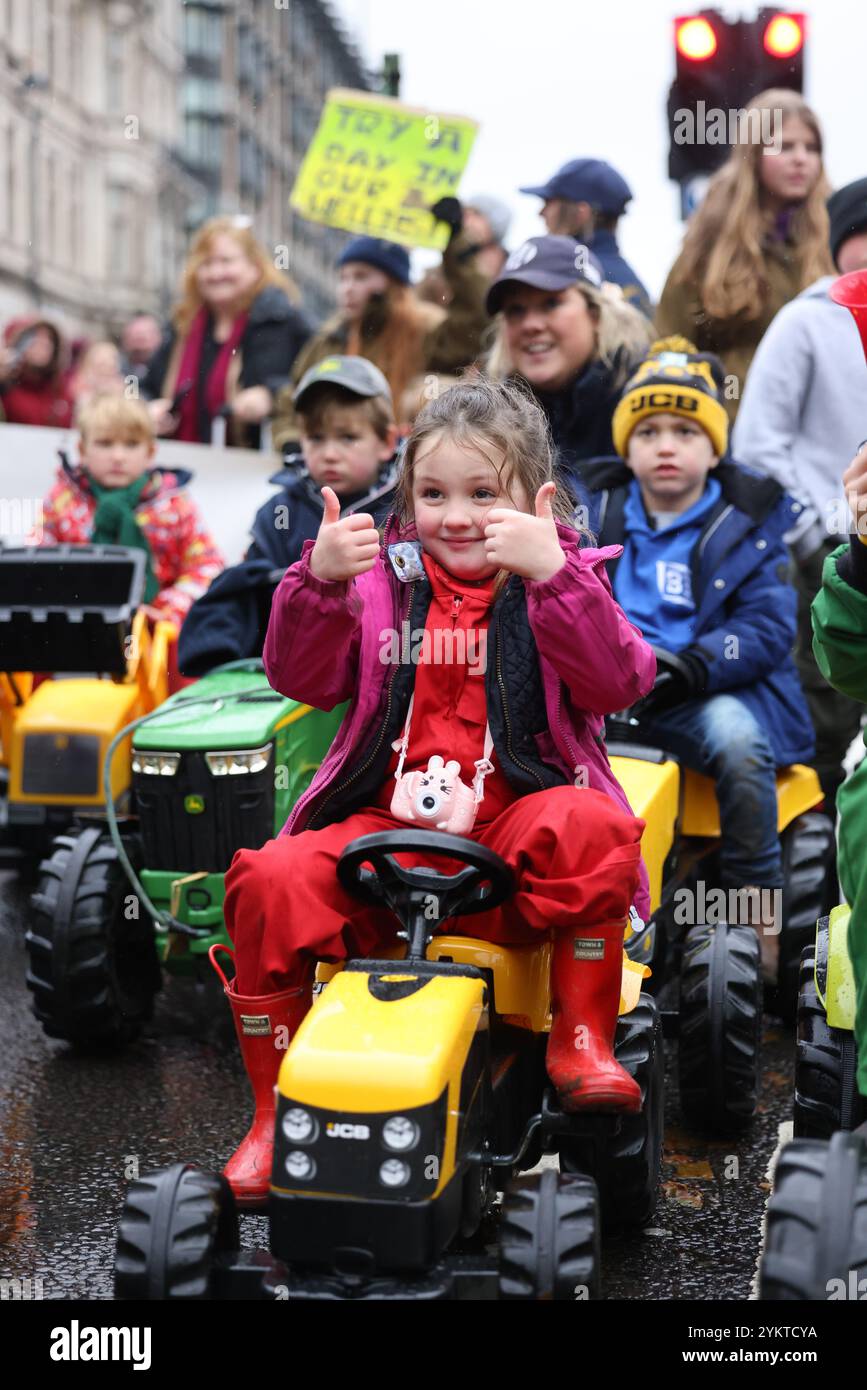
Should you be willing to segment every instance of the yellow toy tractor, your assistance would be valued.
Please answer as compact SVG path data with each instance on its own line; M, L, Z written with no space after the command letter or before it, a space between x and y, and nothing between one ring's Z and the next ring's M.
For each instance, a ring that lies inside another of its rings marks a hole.
M571 1299L597 1296L600 1224L642 1223L653 1213L661 1158L664 1059L656 1003L640 989L645 970L625 959L615 1054L641 1085L644 1104L638 1115L563 1114L545 1072L546 1032L550 1028L549 941L509 947L457 934L442 934L442 924L501 904L515 890L511 870L496 854L468 839L432 832L400 830L361 837L345 848L337 868L342 887L397 918L402 928L392 958L355 960L318 969L322 988L286 1053L279 1074L274 1156L269 1203L270 1249L240 1249L233 1197L223 1177L180 1163L130 1184L119 1230L115 1275L118 1298L439 1299L446 1298ZM395 855L444 856L464 866L448 876L429 867L403 868ZM538 1164L542 1152L560 1154L560 1168L517 1176ZM504 1191L497 1229L491 1220L497 1189Z
M758 936L753 927L730 923L728 896L718 885L719 816L713 780L683 767L673 755L644 741L639 706L609 721L608 749L612 767L635 813L647 822L641 850L649 872L652 916L636 941L634 927L628 928L626 948L632 958L652 968L650 989L659 1000L666 1036L678 1036L679 1086L682 1113L699 1127L721 1132L738 1132L751 1122L757 1106L763 992L765 1006L788 1021L794 1019L797 1006L800 956L815 933L815 922L823 910L834 852L834 826L821 809L822 791L814 770L797 764L777 774L778 826L784 860L777 981L763 990ZM677 662L674 655L655 648L661 673Z
M152 632L140 604L144 583L144 555L123 547L62 545L54 547L0 548L0 840L0 863L30 875L55 842L54 864L61 887L74 867L74 858L104 827L103 772L106 752L114 736L132 720L158 707L167 697L168 648L176 633L173 624L158 622ZM31 951L28 984L34 993L36 1010L48 1033L59 1002L52 987L49 961L53 942L45 937ZM130 949L137 953L132 973L142 1008L150 1007L155 966L150 922L128 922ZM111 796L121 820L130 811L131 763L128 749L112 763ZM80 932L74 948L86 966L89 948L87 932ZM94 828L74 838L64 835L75 821ZM95 884L101 877L100 863L94 862L89 870Z

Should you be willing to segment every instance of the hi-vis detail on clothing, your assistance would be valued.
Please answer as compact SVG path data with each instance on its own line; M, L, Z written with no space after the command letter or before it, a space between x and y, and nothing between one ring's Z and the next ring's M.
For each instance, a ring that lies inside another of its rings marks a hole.
M669 603L690 608L694 608L690 569L688 565L680 562L660 560L656 566L657 585L661 598Z

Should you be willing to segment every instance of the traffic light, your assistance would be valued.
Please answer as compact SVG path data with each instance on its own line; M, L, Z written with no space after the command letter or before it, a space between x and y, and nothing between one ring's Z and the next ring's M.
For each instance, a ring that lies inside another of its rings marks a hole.
M787 87L799 92L803 92L803 65L806 36L806 16L802 13L780 11L773 9L762 9L752 27L752 43L757 55L752 81L756 84L750 95L774 87Z
M728 151L706 140L705 118L708 111L720 109L727 110L730 103L732 73L737 69L737 26L724 20L718 10L706 9L697 14L677 17L674 22L676 75L668 96L668 114L671 139L669 158L669 177L681 183L694 176L712 173L723 161Z
M741 110L757 93L777 86L803 90L803 66L806 37L805 14L764 7L754 20L725 20L718 10L708 9L674 19L676 74L667 99L670 134L669 176L683 185L686 181L713 173L727 159L732 135L728 112ZM719 113L726 113L726 138L720 138L723 124Z

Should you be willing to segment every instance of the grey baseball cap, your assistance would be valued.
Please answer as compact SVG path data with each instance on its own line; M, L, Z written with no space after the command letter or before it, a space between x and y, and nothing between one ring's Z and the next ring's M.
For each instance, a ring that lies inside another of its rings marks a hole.
M337 385L358 396L366 398L382 396L392 405L392 395L387 379L376 366L364 357L344 355L329 355L309 369L298 384L293 397L293 404L298 408L309 391L319 385Z

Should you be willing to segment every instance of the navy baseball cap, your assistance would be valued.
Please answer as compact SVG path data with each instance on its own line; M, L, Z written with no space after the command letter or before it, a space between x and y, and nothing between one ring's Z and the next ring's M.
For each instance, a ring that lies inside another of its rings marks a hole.
M499 276L489 288L486 300L487 313L494 315L501 308L505 287L514 282L545 290L562 290L569 286L583 282L598 288L603 284L604 275L600 262L586 246L567 236L545 235L529 239L510 254Z
M591 158L579 158L565 164L542 186L522 187L519 191L526 194L534 195L546 200L556 198L577 202L583 201L602 212L610 214L621 213L632 196L629 186L620 174L607 162Z

